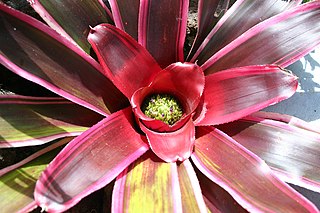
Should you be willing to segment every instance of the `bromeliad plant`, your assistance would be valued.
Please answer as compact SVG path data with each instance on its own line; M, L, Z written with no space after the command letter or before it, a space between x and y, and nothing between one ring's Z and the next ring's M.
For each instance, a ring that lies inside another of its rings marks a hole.
M189 0L134 0L130 1L110 0L111 11L100 1L59 1L29 0L32 6L49 26L0 3L0 62L15 73L54 92L64 98L43 98L8 95L1 96L1 118L0 123L1 147L30 146L64 138L19 164L1 170L1 207L9 212L21 208L25 211L38 205L46 211L55 212L65 211L76 204L84 197L109 184L116 178L112 198L112 211L117 212L176 212L237 211L233 199L248 211L263 212L318 212L317 208L309 201L290 187L283 180L320 193L320 132L301 120L285 115L265 113L257 111L291 96L297 88L297 78L282 68L291 64L309 52L320 43L320 0L300 5L300 0L285 1L281 0L238 0L229 8L229 0L198 0L198 32L191 50L184 60L183 46L185 39ZM35 187L31 177L36 179L44 168L43 161L53 155L49 149L68 142L67 146L54 158L38 179ZM99 63L90 56L91 47L96 54ZM217 185L227 191L232 196L227 196ZM70 142L69 136L77 136ZM28 166L21 166L29 160Z

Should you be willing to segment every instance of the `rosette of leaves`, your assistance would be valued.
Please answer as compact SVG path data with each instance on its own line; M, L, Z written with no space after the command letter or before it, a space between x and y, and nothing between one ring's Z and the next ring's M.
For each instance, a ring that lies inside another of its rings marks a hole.
M1 117L0 124L1 148L36 145L59 140L51 145L18 164L1 170L1 206L4 211L26 211L38 206L49 212L59 212L66 211L92 192L114 183L111 206L112 212L197 212L216 211L295 212L319 212L314 204L287 185L284 181L320 192L320 143L319 131L301 120L285 115L257 112L261 109L290 97L297 88L297 77L283 69L308 53L320 43L320 1L315 1L300 5L301 1L271 0L267 1L239 0L232 4L228 1L198 1L198 31L190 53L183 53L186 29L189 0L135 0L131 1L109 0L110 9L101 1L79 1L71 0L59 1L29 0L31 5L48 25L43 23L0 3L0 62L13 72L61 96L52 98L5 95L0 96ZM64 143L68 143L58 154L50 151ZM98 59L91 57L93 50Z

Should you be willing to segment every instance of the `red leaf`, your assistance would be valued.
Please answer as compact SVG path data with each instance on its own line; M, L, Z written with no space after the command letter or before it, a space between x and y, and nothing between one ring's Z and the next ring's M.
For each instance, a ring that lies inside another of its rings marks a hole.
M85 52L90 53L90 45L87 41L87 36L90 30L90 26L94 26L101 23L110 23L112 22L107 11L101 6L97 0L93 1L63 0L65 1L55 0L48 1L44 0L28 0L30 4L35 10L46 22L51 28L57 31L57 32L80 46Z
M233 121L287 98L294 94L298 84L296 77L280 69L279 67L271 65L265 66L251 66L231 69L223 71L207 76L206 77L205 89L202 102L198 109L198 119L195 121L196 125L214 125Z
M15 73L48 89L60 95L65 98L95 111L103 115L105 115L123 108L128 104L126 99L116 87L100 72L101 67L98 63L74 45L47 26L40 22L20 12L14 10L0 3L0 62Z
M88 39L96 53L105 73L113 82L126 96L129 100L136 90L149 84L154 77L161 69L157 63L147 51L132 38L127 34L112 25L102 24L91 29Z
M233 138L239 143L257 155L276 171L277 176L284 181L307 188L314 191L320 192L320 134L312 131L312 127L307 128L312 125L303 124L297 119L292 118L293 122L288 124L279 120L283 118L283 116L277 115L279 121L271 120L266 115L270 114L264 112L263 114L259 113L261 118L254 116L249 116L240 120L217 127ZM298 120L297 124L300 124L299 126L294 126L296 120ZM275 118L273 113L271 117Z
M195 128L192 119L189 120L184 126L177 130L172 132L156 132L152 130L147 128L142 124L140 124L141 129L146 135L148 139L150 146L152 150L158 157L167 162L171 162L182 161L190 157L193 151L195 136Z
M84 197L108 184L122 171L131 163L148 150L148 146L144 141L143 137L136 132L133 126L133 119L131 109L128 108L113 114L88 130L68 144L52 162L42 174L37 183L35 191L35 199L38 205L48 211L64 211L76 204Z
M138 20L139 10L140 0L130 0L130 4L128 4L127 0L110 0L109 2L111 7L116 27L126 32L136 40L138 40Z
M204 63L215 53L244 33L246 31L255 25L269 18L297 5L301 3L301 0L293 0L287 1L279 0L257 1L238 0L226 13L212 30L206 38L203 38L204 42L202 43L195 56L193 57L192 62L196 61L201 65ZM213 18L212 12L210 10L210 14Z
M219 185L232 195L234 199L246 209L253 212L318 212L317 208L309 201L275 176L267 165L262 160L252 153L244 148L231 138L217 129L210 127L201 127L197 129L197 138L195 146L195 151L192 159L200 171L213 181Z
M141 0L139 14L139 19L138 40L151 54L155 58L162 68L166 67L170 64L178 61L182 62L184 61L183 48L186 32L187 17L189 1L183 0ZM160 5L161 9L158 9Z
M320 1L314 1L309 3L298 6L271 18L251 28L219 51L206 61L202 66L206 74L212 73L229 68L252 65L267 64L276 64L280 66L285 67L291 64L305 55L320 44L320 27L319 23L320 19Z
M204 88L204 76L202 71L199 66L189 63L182 63L178 62L170 65L156 76L148 87L141 88L140 90L136 91L131 100L131 104L137 116L141 121L147 127L155 131L162 132L166 131L167 132L174 131L180 128L190 117L198 105ZM161 121L152 119L148 117L141 111L141 107L143 103L144 99L153 94L157 94L158 93L163 93L172 95L176 97L181 102L184 114L180 120L171 126Z

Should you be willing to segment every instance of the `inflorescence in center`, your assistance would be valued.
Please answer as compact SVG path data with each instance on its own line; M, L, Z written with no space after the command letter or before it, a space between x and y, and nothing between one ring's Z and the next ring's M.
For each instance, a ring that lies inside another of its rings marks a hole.
M141 109L144 114L149 117L158 120L160 120L167 124L172 125L179 120L182 116L183 112L182 107L178 100L173 96L168 94L154 94L145 99L142 105Z

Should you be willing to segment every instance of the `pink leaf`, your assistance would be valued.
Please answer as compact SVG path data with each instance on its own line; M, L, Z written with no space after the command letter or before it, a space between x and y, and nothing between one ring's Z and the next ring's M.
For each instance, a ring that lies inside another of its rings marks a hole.
M115 27L110 25L102 24L91 29L88 39L96 53L105 73L122 92L130 99L132 94L138 89L149 84L153 78L161 69L157 63L147 51L132 38L127 34Z
M214 212L221 213L228 212L247 213L247 211L240 205L235 201L231 195L218 185L217 184L213 182L203 174L195 167L196 174L199 181L205 203L210 211L210 212Z
M174 62L184 62L183 48L186 32L187 17L189 1L183 0L140 0L138 39L139 43L147 49L160 65L163 68ZM161 9L158 9L160 5Z
M236 68L223 71L207 76L206 77L205 89L203 97L204 100L198 109L198 119L195 121L196 125L214 125L233 121L287 98L294 94L298 84L296 77L282 70L279 67L271 65L267 65L265 66L252 66Z
M100 72L101 66L85 53L42 23L24 14L14 10L0 3L0 63L17 74L46 88L72 101L104 115L127 106L127 100L115 86Z
M191 60L190 59L194 54L204 40L219 20L222 16L223 17L229 6L229 0L199 0L198 3L198 28L196 36L187 60Z
M90 53L90 45L87 41L87 36L90 30L90 26L94 26L101 23L111 23L111 19L105 9L101 6L97 0L93 1L63 0L65 1L55 0L48 1L44 0L28 0L30 4L35 10L46 22L51 28L57 31L57 32L80 46L85 52Z
M297 5L301 3L301 0L292 0L288 1L278 0L258 1L238 0L226 13L212 30L206 38L203 38L204 41L201 45L196 54L191 61L196 61L201 65L207 61L212 55L218 51L252 27L257 24L269 18Z
M280 121L270 120L267 115L270 113L259 114L263 117L250 116L234 122L217 127L233 138L238 142L264 160L274 170L279 178L290 183L304 187L320 193L320 134L312 131L312 128L306 128L311 125L306 124L297 126ZM283 117L279 115L277 116L280 120ZM275 118L273 114L270 116Z
M320 44L320 25L318 24L320 19L320 3L318 0L296 7L271 18L251 28L219 51L206 61L202 66L206 74L207 74L234 67L263 64L277 64L280 66L285 67L291 64L305 55Z
M199 181L190 161L187 159L180 164L179 164L178 168L179 180L181 195L182 204L183 212L200 212L204 213L207 212L206 206L204 201L203 198L202 192L200 188Z
M210 127L201 127L197 129L197 137L194 154L191 158L200 171L231 194L236 201L249 211L258 212L319 212L313 204L275 176L267 165L262 160L239 144L231 138L217 129Z
M138 20L139 10L140 0L130 0L130 4L125 0L109 0L112 11L116 27L126 32L136 40L138 40Z
M268 112L260 111L253 114L254 117L258 117L273 120L280 121L296 127L301 128L306 130L315 132L319 134L320 134L320 129L319 131L318 125L313 125L307 122L296 117L291 116L286 114L281 114L272 112Z
M35 191L35 199L38 205L49 211L64 211L76 204L84 197L108 184L122 171L131 163L148 150L148 146L144 141L143 137L136 132L133 126L133 119L131 109L128 108L113 114L100 122L69 143L51 163L47 169L42 174L37 183Z

